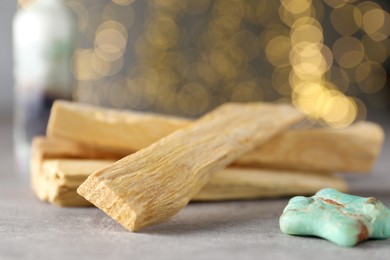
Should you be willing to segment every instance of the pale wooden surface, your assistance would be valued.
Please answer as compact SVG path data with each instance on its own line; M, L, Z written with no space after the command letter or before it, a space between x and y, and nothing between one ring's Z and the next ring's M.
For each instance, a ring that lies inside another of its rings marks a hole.
M343 178L333 174L329 174L312 172L298 172L282 170L272 170L230 167L212 174L211 178L196 196L192 198L192 201L210 201L233 200L264 198L272 198L293 195L312 195L322 188L331 187L339 190L345 192L347 191L347 185ZM60 206L90 206L91 204L78 194L76 190L92 173L113 163L115 161L101 160L73 159L48 159L43 160L39 170L31 172L31 177L32 187L37 197L44 201Z
M54 199L56 196L56 190L46 185L46 189L37 189L39 180L38 178L41 174L41 165L43 160L54 158L79 158L81 153L84 158L89 158L116 159L121 157L117 154L113 153L112 151L108 153L104 151L64 139L58 138L49 138L38 136L33 139L32 144L30 163L30 169L32 177L32 186L39 198L43 199L46 198L50 198ZM68 193L65 188L62 193ZM50 193L44 192L50 190L52 191Z
M62 148L65 154L70 152L68 148L72 148L72 158L76 158L79 151L79 158L85 158L84 153L88 152L91 159L104 159L112 153L115 158L120 159L135 151L147 146L180 128L188 126L191 122L187 119L178 119L155 114L138 113L88 106L81 104L61 101L56 103L52 111L48 131L49 139L54 137L65 138L79 143L74 144L63 141L66 145L55 145L53 141L47 140L48 144L53 143L45 149L48 154L58 154ZM260 166L264 168L271 168L318 171L358 172L362 173L370 171L383 142L383 131L379 125L368 122L361 122L344 129L319 128L315 129L292 129L281 134L260 147L248 152L236 160L235 164L243 166ZM100 147L98 151L93 152L91 147ZM84 148L80 143L87 144Z
M56 101L53 106L47 129L47 135L50 137L61 137L87 144L101 147L108 150L120 151L126 154L142 149L153 143L161 138L180 128L187 126L190 122L184 119L153 114L120 111L112 109L106 109L63 101Z
M55 137L49 138L42 136L38 136L33 139L32 146L32 156L39 159L62 158L76 158L99 159L108 159L117 160L129 154L119 154L114 151L108 151L76 142L70 141L66 139L58 138Z
M365 173L370 172L377 157L381 150L384 138L383 130L379 125L369 122L360 122L344 129L329 129L325 128L305 129L293 129L275 138L261 146L239 158L235 163L239 165L254 166L268 168L333 171L342 172L358 172Z
M312 194L321 189L327 187L333 187L339 190L347 191L347 184L341 177L326 173L301 172L297 172L285 170L274 170L247 168L228 167L214 174L210 180L192 200L197 201L208 201L241 199L272 198L293 195L301 195Z
M131 231L137 231L145 227L162 221L174 215L190 201L210 179L211 174L225 167L240 156L304 119L304 115L291 106L262 103L232 104L223 105L205 115L187 128L181 129L143 149L118 161L110 166L94 173L78 188L78 193L101 209Z
M331 259L378 260L387 259L390 254L390 240L365 242L356 248L348 249L338 247L321 239L293 237L282 234L278 226L278 219L287 203L287 199L258 200L242 202L204 203L191 203L177 215L166 222L148 229L141 233L133 233L129 232L97 208L59 208L39 201L32 193L26 175L18 173L14 166L12 150L11 121L0 121L0 259L49 259L69 260L80 259L92 260L101 259L138 259L147 260L216 259L231 260L286 259L299 260L306 259L327 260ZM371 175L350 175L348 179L353 194L365 196L375 196L390 207L390 163L390 140L387 139L382 153ZM386 127L388 137L390 128Z

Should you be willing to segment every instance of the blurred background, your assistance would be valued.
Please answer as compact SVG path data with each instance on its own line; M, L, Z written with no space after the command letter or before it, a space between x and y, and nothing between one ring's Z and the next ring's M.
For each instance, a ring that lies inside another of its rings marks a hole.
M316 122L334 127L343 127L381 111L387 111L390 105L389 66L390 43L389 39L390 29L389 1L327 0L320 1L302 0L195 0L77 0L65 0L66 4L74 11L77 30L77 43L71 58L71 71L75 80L71 87L71 98L81 102L104 106L157 112L183 116L197 117L227 101L247 102L260 101L290 102L307 114ZM13 77L12 46L12 20L17 9L27 9L34 5L35 0L1 0L0 5L0 80L0 116L12 117L15 81Z

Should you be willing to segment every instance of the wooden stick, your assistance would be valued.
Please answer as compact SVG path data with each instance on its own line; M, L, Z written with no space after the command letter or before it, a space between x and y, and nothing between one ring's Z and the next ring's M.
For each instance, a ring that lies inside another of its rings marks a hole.
M92 205L86 200L77 194L77 189L79 186L92 172L107 166L115 161L101 160L75 159L46 159L41 162L40 172L34 171L31 173L32 187L34 192L38 198L42 200L58 206L73 206L71 207L88 206Z
M305 129L297 129L291 130L274 138L265 144L246 154L235 161L236 165L267 168L288 169L315 171L363 172L369 172L371 169L381 149L384 139L384 131L379 125L367 122L361 122L344 129L329 129L325 128Z
M192 200L199 201L212 201L229 200L271 198L284 196L303 195L311 195L323 188L330 187L346 192L347 190L347 184L339 177L330 174L272 170L243 168L227 168L212 174L210 180ZM64 206L79 207L92 205L75 191L87 177L94 172L108 166L114 162L109 160L64 159L47 159L42 162L41 172L38 174L33 174L34 184L34 191L38 198L42 200L58 206Z
M183 119L153 114L134 112L127 111L127 112L104 108L102 108L62 101L56 101L53 105L48 125L47 132L48 137L58 137L75 141L108 150L116 150L118 153L127 155L146 147L178 129L182 128L189 125L190 121Z
M108 167L93 174L78 188L78 193L111 216L129 230L136 231L153 224L164 220L174 215L190 201L209 180L211 173L218 171L233 161L244 153L265 142L275 135L303 118L303 115L291 107L286 105L256 104L229 104L222 106L198 120L189 127L175 132L142 150L126 157Z
M108 159L116 160L120 159L124 157L129 154L124 154L117 151L110 151L95 147L90 146L80 143L65 139L54 137L49 138L41 136L38 136L33 139L32 146L32 154L41 157L45 159L56 158L68 158L99 159Z
M54 158L73 158L96 159L111 159L116 160L125 156L115 151L106 151L102 149L99 149L82 144L55 137L53 138L47 138L42 136L38 136L33 139L31 151L30 168L33 177L39 175L42 171L41 167L43 160ZM33 191L37 185L35 182L38 178L32 178L31 180ZM41 191L34 191L39 194Z
M377 124L366 122L362 122L343 129L331 129L327 128L313 129L296 129L287 131L272 139L267 144L249 152L234 163L239 166L243 166L299 170L314 171L349 172L369 172L382 146L384 137L382 128ZM61 101L56 102L52 111L48 131L49 137L61 137L94 147L98 144L98 150L108 149L113 152L115 151L119 159L140 148L144 148L161 138L179 128L190 124L190 120L180 119L174 119L158 115L144 114L129 112L122 112Z
M326 187L333 187L333 188L346 191L348 186L342 178L329 173L319 172L302 172L286 170L272 170L266 169L244 168L229 167L213 174L210 180L192 200L195 201L207 201L230 200L246 199L267 198L272 198L284 196L303 195L310 195L315 193L319 190Z

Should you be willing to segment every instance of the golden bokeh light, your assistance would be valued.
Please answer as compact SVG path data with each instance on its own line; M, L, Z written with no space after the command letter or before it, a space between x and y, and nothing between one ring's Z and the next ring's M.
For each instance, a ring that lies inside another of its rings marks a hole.
M176 12L178 8L181 8L181 6L178 6L176 2L176 0L151 0L147 2L149 3L148 4L153 7L160 7L167 8L167 10L176 10ZM183 5L184 1L179 1L182 2Z
M333 51L334 57L340 67L345 68L351 68L355 67L363 60L364 54L364 46L357 38L348 36L337 39L333 46Z
M327 113L323 117L326 122L331 126L338 128L342 128L347 126L351 124L355 119L357 115L357 107L354 100L350 98L343 95L340 95L335 91L327 101L325 106L326 106Z
M227 0L223 1L215 1L212 11L212 14L216 16L216 17L223 16L239 17L243 17L245 11L245 7L243 2L242 1L230 0Z
M367 12L366 13L363 18L363 29L367 32L370 37L376 41L380 41L388 39L388 38L390 34L390 14L381 9L374 9Z
M295 86L292 98L294 103L300 110L314 118L319 119L324 116L324 106L326 105L329 98L328 90L320 83L306 81L300 83Z
M362 43L364 47L367 60L374 61L374 62L381 63L385 62L389 55L390 51L390 40L387 38L381 41L376 41L367 35L365 35L362 39Z
M320 80L325 72L329 69L333 62L333 56L329 48L324 45L314 44L306 42L302 42L302 43L295 45L290 53L290 62L293 69L299 78L307 80L313 80L315 79Z
M125 27L120 23L116 21L112 20L108 20L100 25L97 30L96 35L94 42L94 46L97 54L103 59L109 61L114 61L122 57L124 53L127 42L127 31Z
M263 95L262 90L258 87L258 83L253 81L250 81L246 82L242 82L235 86L233 90L233 92L231 96L231 100L235 102L243 102L260 101L263 99Z
M305 11L311 7L312 0L299 0L295 1L287 0L281 0L281 3L284 8L290 12L296 14L301 13Z
M293 69L290 69L289 80L290 87L294 90L296 86L305 81L303 80L297 75Z
M349 89L350 83L350 79L347 73L344 69L341 68L336 66L332 66L326 73L324 76L325 80L328 82L332 82L340 91L344 93Z
M131 4L136 0L112 0L112 2L118 5L122 6L126 6Z
M91 49L77 49L73 56L73 61L74 67L73 71L76 79L82 81L95 80L99 78L99 76L93 68L92 63L92 58L95 52Z
M293 45L305 42L311 43L318 44L323 42L323 37L322 28L317 26L313 24L304 24L293 28L291 35L291 41Z
M356 119L354 120L358 121L362 121L366 120L367 116L367 108L365 104L361 99L354 97L353 99L355 103L357 111Z
M274 21L275 21L278 16L279 8L277 1L261 0L257 0L259 1L253 1L257 4L254 6L248 5L246 8L246 13L253 19L251 20L259 23L259 24L264 26L268 26ZM256 14L251 14L254 13Z
M217 77L212 68L208 63L200 63L196 64L195 68L197 72L197 73L200 77L202 79L207 83L211 85L211 86L215 86L216 80L217 82Z
M183 86L179 91L177 97L177 103L181 110L186 114L190 116L198 115L204 112L207 108L209 104L209 95L207 89L203 86L199 84L195 83L190 83Z
M162 49L166 49L172 47L177 41L179 32L179 28L173 18L168 16L155 16L149 23L147 27L146 35L148 40L154 47Z
M222 77L226 76L230 77L235 75L236 71L235 67L231 59L221 52L212 52L209 58L210 63L209 63L215 72L219 73L220 77Z
M322 27L320 23L317 19L314 18L309 16L305 16L295 20L290 27L293 32L296 28L297 28L301 26L307 25L311 25L317 28L322 32Z
M331 23L338 33L345 36L354 34L355 33L359 30L362 23L362 16L359 9L355 6L350 4L346 4L338 8L332 10L330 17Z
M275 68L275 69L272 74L272 84L275 89L282 95L286 96L290 96L292 91L289 79L290 79L291 69L290 67L287 67L283 68Z
M135 98L139 99L139 104L138 102L137 107L139 107L142 109L146 109L152 106L153 106L157 99L158 93L158 88L159 86L155 84L155 82L146 77L139 77L134 80L128 79L127 82L127 89L129 93L129 95L135 95Z
M276 67L284 67L289 66L289 55L291 48L290 38L283 36L277 36L268 42L266 49L266 56L270 63Z
M96 53L104 59L108 61L114 61L120 58L123 54L125 49L126 43L126 39L119 31L112 29L106 29L102 30L96 35L95 42Z
M353 3L357 0L324 0L326 4L328 4L330 7L335 8L339 8L343 6L348 3Z
M96 33L98 28L102 23L102 18L100 14L96 14L93 10L95 9L99 10L103 8L103 4L96 4L91 7L92 10L90 10L89 11L90 7L88 7L88 16L84 19L86 19L87 23L86 27L79 33L83 36L83 40L88 43L88 46L84 46L84 43L83 45L79 47L86 48L91 46L89 45L93 44L93 42L96 36Z
M356 80L362 92L369 94L375 93L382 89L386 83L387 77L386 72L380 64L372 62L364 62L357 67L356 72Z
M390 17L389 13L383 10L381 6L377 3L372 1L365 1L357 5L357 7L363 15L362 30L366 32L369 37L376 41L380 41L384 40L388 38L390 34Z
M301 12L294 13L289 9L286 8L286 6L291 8L298 2L287 4L287 3L293 1L287 1L284 6L282 3L279 7L279 16L282 22L284 22L287 26L291 26L297 19L305 17L310 17L315 16L315 11L312 5L305 9ZM297 1L301 3L301 0Z
M91 82L89 81L83 81L78 83L78 87L76 89L73 93L73 98L76 100L82 100L85 102L90 102L94 104L100 104L100 98L96 95L94 95L95 92Z
M390 15L377 3L372 1L338 0L315 1L311 0L283 0L279 1L259 0L198 0L159 0L141 1L127 0L95 1L89 7L84 1L66 0L79 17L79 29L85 41L74 54L74 74L81 84L74 95L80 100L118 107L197 117L222 103L230 101L241 102L261 101L290 102L307 115L313 124L317 123L337 128L344 127L357 120L364 120L367 114L366 101L373 103L384 90L388 78L382 64L388 60L390 52ZM28 1L18 0L19 5L27 5Z
M119 4L114 2L112 3L107 3L104 7L102 13L102 17L103 21L110 21L108 20L120 21L123 26L127 29L130 29L133 25L135 17L135 13L133 8L131 6L127 8L124 8L123 5L128 5L132 3L133 2L127 1L122 1L123 4Z
M185 0L184 11L189 14L194 15L199 15L207 11L207 10L210 6L210 0L199 0L195 1L189 0Z
M312 13L312 17L315 17L316 20L320 22L323 22L325 14L327 16L329 15L325 13L324 2L322 1L312 1L312 5L311 7Z
M366 33L371 34L379 30L383 25L385 21L385 13L382 9L376 8L368 11L364 13L363 18L362 28Z
M105 74L101 73L101 74L103 77L107 77L115 75L119 73L122 69L124 65L124 59L125 58L121 57L120 58L114 61L108 63L109 68L110 69L106 70Z
M304 112L319 120L333 127L340 128L347 126L353 122L357 115L357 107L354 100L351 98L347 97L337 90L332 88L330 89L322 84L310 82L304 82L298 85L297 85L293 94L293 103Z
M101 58L100 56L95 53L92 53L90 59L91 66L94 71L99 75L103 77L108 76L110 75L111 67L111 66L110 62L106 61L106 60Z
M122 87L125 85L125 81L123 79L121 80L114 81L114 82L105 88L108 90L108 94L107 94L109 102L115 107L120 108L124 108L126 105L126 100L125 89Z
M305 52L300 53L300 55L292 55L292 56L291 60L293 69L295 73L300 79L305 80L320 80L322 76L325 69L324 70L323 63L321 53L319 52L316 53L309 51L312 54L301 54Z
M141 100L143 97L143 92L141 86L136 81L129 79L127 81L125 92L124 94L126 98L127 104L130 108L136 109L140 107L145 108L146 106L147 108L149 104L148 103L145 107L145 104L141 104Z
M275 23L276 24L271 24L271 25L261 32L258 38L260 47L264 49L265 49L269 42L270 41L276 37L281 36L290 37L290 30L285 26Z
M235 47L236 48L240 47L240 50L243 51L243 54L248 62L258 58L258 56L260 53L261 48L259 48L260 43L260 39L256 36L256 34L250 31L245 30L243 31L238 32L233 36Z

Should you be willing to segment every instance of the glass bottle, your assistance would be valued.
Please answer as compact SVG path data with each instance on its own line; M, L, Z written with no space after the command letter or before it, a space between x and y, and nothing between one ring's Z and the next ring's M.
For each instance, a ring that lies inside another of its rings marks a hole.
M76 32L76 17L62 0L36 0L26 7L19 9L14 18L13 25L14 69L15 86L14 91L14 132L15 154L18 167L23 171L27 171L32 138L37 135L44 135L52 103L57 99L71 99L73 89L75 82L71 70L71 58L74 51Z

